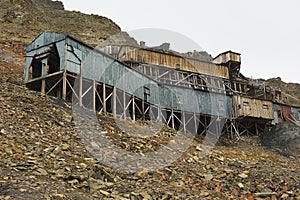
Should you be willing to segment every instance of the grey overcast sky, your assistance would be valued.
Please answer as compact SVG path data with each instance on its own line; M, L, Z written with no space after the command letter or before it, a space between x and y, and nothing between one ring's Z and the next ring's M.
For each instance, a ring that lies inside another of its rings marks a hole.
M294 0L226 0L152 0L62 0L66 10L75 10L90 14L96 14L107 17L111 19L120 26L123 31L129 31L144 28L158 28L171 30L182 34L188 37L194 41L214 57L224 51L231 50L241 53L242 59L242 73L249 77L266 79L276 77L280 77L286 82L296 82L300 84L300 0Z

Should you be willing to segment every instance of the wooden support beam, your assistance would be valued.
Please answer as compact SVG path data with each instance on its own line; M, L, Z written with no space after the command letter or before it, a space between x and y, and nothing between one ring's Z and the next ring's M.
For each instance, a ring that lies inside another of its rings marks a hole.
M62 80L63 78L62 76L51 88L47 91L46 95L48 95ZM59 94L55 94L57 95ZM60 96L56 96L58 97Z
M174 130L175 127L174 114L173 108L171 111L171 119L172 127Z
M126 121L126 94L123 90L123 117Z
M41 92L42 94L46 94L46 80L44 79L42 79L41 88Z
M96 82L94 79L93 82L92 95L93 101L92 99L93 107L93 112L96 112Z
M185 113L186 112L182 111L182 119L183 127L183 131L186 132L186 122Z
M116 118L117 106L117 96L116 87L113 87L113 96L112 94L113 102L113 117Z
M162 123L162 112L161 107L158 107L158 122Z
M106 114L107 113L106 104L106 86L104 82L102 86L103 86L103 92L102 96L103 102L103 113Z
M146 100L142 99L142 118L144 122L145 120L145 101ZM151 69L151 68L150 67L150 69Z
M137 120L135 118L135 98L136 97L132 96L132 113L133 121Z
M255 123L255 128L256 134L258 137L259 133L257 123Z
M196 112L193 112L194 126L195 128L195 132L197 135L198 131L198 126L197 123L198 125L197 120Z
M83 82L82 77L80 74L79 81L79 96L78 94L79 100L79 105L81 108L82 104L82 82L83 84L82 80Z
M60 71L46 75L43 77L39 77L29 80L25 82L26 84L34 82L41 80L45 78L49 78L52 77L57 76L64 73L63 71Z
M63 82L62 95L62 99L65 100L66 100L67 86L67 75L66 71L64 71L63 76Z

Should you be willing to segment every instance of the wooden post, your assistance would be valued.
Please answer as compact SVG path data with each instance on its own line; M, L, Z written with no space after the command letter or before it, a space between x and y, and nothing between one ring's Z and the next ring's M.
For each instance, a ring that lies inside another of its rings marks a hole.
M65 100L66 100L67 86L67 78L66 69L63 74L63 82L62 95L62 99Z
M103 86L103 91L102 95L103 101L103 113L106 114L107 113L106 106L106 86L104 82L102 86Z
M126 121L126 94L124 90L123 92L123 112L124 118Z
M80 74L79 81L79 105L81 108L82 104L82 77Z
M195 127L195 134L199 133L198 132L197 119L196 113L194 111L193 115Z
M162 116L161 107L158 106L158 122L162 123Z
M113 87L113 98L112 96L113 100L113 115L115 119L116 117L116 113L117 107L116 109L117 105L117 98L116 87Z
M172 108L171 112L171 116L172 128L175 129L174 115L174 112Z
M97 81L93 80L93 86L92 90L93 94L92 92L93 98L92 96L93 99L93 103L92 101L93 105L93 112L96 112L96 82Z
M236 82L234 82L234 89L235 93L237 89L236 85Z
M182 115L183 125L183 129L185 133L186 131L186 122L185 113L183 110L182 113L183 117Z
M205 123L204 121L205 129L205 133L207 133L208 126L207 119L207 118L204 114L204 119Z
M145 101L146 100L142 99L142 118L144 122L145 120ZM151 69L151 68L150 67L150 69Z
M46 91L46 81L44 77L42 80L41 89L41 93L44 94L46 93L45 89Z
M132 103L133 107L132 105L132 111L133 121L137 120L135 118L135 98L136 97L132 96Z
M256 122L255 124L255 128L257 137L259 134L259 132L258 127Z

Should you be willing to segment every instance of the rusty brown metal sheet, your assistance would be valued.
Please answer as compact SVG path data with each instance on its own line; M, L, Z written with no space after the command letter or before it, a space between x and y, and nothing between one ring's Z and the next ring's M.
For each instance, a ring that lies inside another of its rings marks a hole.
M294 120L292 116L293 116L293 114L291 108L292 107L287 106L283 106L282 104L281 108L283 119L284 122L293 123L291 124L298 125L298 123Z

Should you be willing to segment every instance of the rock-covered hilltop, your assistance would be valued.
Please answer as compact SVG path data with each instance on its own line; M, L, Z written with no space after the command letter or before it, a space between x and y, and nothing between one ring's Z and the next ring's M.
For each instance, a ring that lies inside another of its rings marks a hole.
M272 87L280 90L283 92L287 99L287 103L291 104L292 105L300 106L300 84L298 83L286 83L282 81L280 77L276 77L278 78L274 78L266 80L267 84Z
M74 11L67 11L65 10L62 2L49 0L1 0L0 3L0 43L20 43L26 45L30 43L37 35L46 30L57 32L62 32L73 36L92 46L96 46L104 39L121 31L120 27L111 20L105 17L96 15L89 15Z

